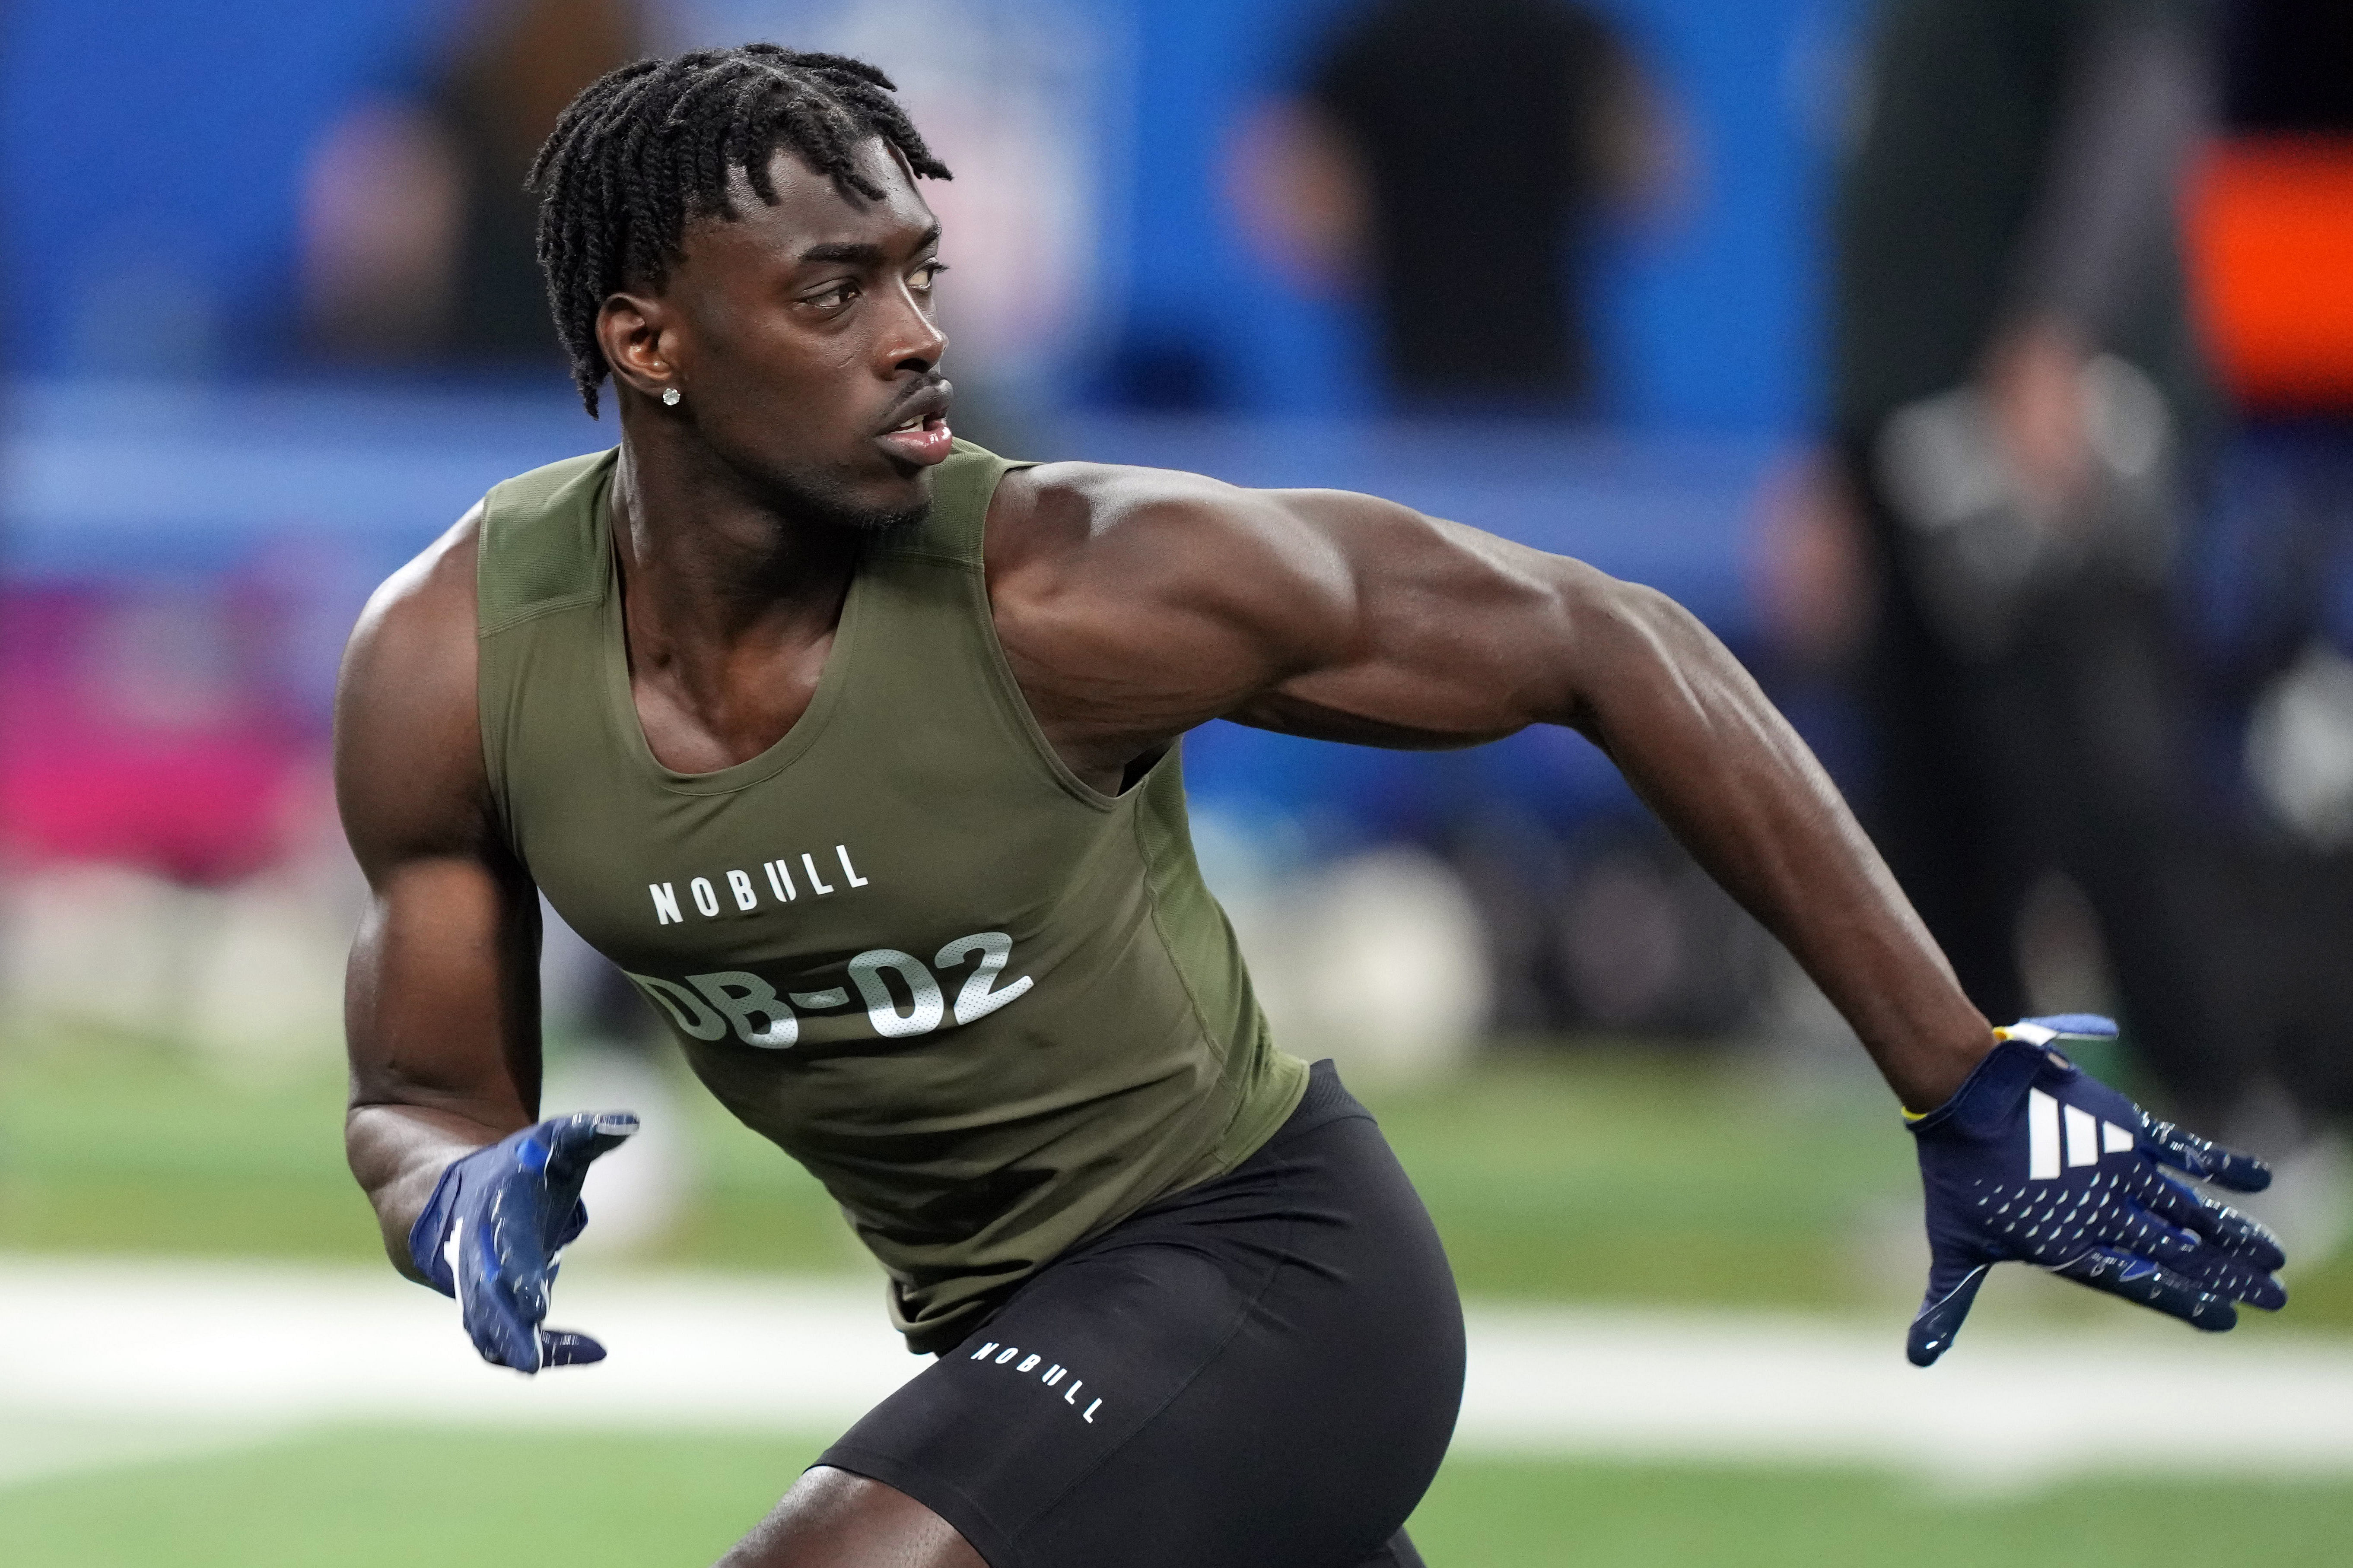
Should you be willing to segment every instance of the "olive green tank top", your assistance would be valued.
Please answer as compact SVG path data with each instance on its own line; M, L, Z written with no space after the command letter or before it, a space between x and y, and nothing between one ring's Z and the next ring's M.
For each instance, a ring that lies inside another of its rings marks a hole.
M1305 1068L1272 1047L1230 930L1195 865L1176 748L1116 798L1078 780L1046 742L998 646L982 573L983 519L1008 462L962 442L938 470L928 520L875 535L862 555L812 702L786 735L757 757L709 773L678 773L653 758L633 704L607 501L615 453L569 459L504 482L486 497L478 561L479 707L489 777L505 833L557 912L634 981L673 1028L698 1076L737 1117L794 1155L822 1181L889 1276L892 1320L918 1352L949 1348L1030 1272L1149 1202L1236 1165L1271 1136L1304 1092Z

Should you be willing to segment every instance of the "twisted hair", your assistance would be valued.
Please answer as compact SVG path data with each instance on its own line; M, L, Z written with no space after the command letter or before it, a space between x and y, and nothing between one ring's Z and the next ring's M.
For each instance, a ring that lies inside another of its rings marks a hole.
M630 287L659 288L681 255L684 231L696 218L738 218L728 186L739 170L763 203L777 200L768 166L776 151L788 148L845 194L879 201L885 194L854 164L858 145L879 135L924 178L950 178L892 95L895 85L879 68L850 58L755 43L643 60L615 69L585 89L565 110L532 166L525 187L540 196L536 249L556 328L587 411L597 416L599 384L610 369L595 334L598 312L610 293Z

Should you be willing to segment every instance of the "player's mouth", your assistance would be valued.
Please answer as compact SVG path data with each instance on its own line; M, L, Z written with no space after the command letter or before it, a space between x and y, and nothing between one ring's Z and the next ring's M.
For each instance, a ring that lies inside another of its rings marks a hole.
M952 451L952 434L945 416L953 391L944 379L926 384L895 411L895 421L874 438L892 458L919 466L933 466L945 459Z

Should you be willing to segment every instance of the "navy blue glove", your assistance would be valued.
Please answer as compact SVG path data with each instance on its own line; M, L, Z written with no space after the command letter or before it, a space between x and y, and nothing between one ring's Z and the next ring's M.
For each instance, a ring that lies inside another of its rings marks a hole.
M484 1360L531 1374L543 1366L587 1363L605 1359L605 1347L586 1334L541 1329L562 1249L579 1235L587 1220L579 1194L590 1163L639 1130L633 1113L579 1113L545 1121L450 1163L409 1235L410 1257L433 1288L459 1300L466 1329Z
M2273 1273L2284 1260L2275 1237L2251 1218L2212 1202L2161 1171L2163 1166L2239 1191L2261 1191L2272 1179L2263 1163L2152 1119L2120 1093L2082 1071L2050 1046L2053 1039L2114 1037L2115 1023L2091 1015L2063 1015L2014 1024L1947 1103L1911 1122L1922 1170L1932 1262L1927 1293L1910 1330L1906 1353L1915 1365L1927 1366L1949 1347L1992 1263L2021 1260L2219 1332L2236 1325L2235 1301L2276 1310L2287 1298Z

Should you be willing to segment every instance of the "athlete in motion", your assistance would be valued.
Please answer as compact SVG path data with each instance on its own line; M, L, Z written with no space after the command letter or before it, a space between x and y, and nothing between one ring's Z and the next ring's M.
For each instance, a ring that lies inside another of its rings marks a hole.
M374 891L349 971L350 1156L401 1271L453 1294L483 1355L527 1372L604 1353L541 1323L586 1163L635 1128L624 1112L538 1122L537 892L646 992L715 1095L819 1175L890 1275L890 1310L912 1348L941 1358L854 1426L724 1561L736 1568L1067 1568L1418 1564L1400 1528L1440 1461L1461 1395L1462 1323L1443 1252L1377 1128L1332 1075L1276 1050L1187 837L1177 739L1211 717L1317 737L1402 747L1465 746L1541 722L1572 726L1604 748L1698 859L1785 942L1842 1011L1915 1120L1936 1265L1909 1350L1935 1360L1993 1260L2026 1259L2214 1329L2280 1297L2271 1238L2158 1169L2255 1187L2262 1168L2147 1117L2051 1047L2100 1021L2047 1020L1998 1032L1975 1010L1816 763L1735 660L1687 614L1655 592L1376 499L1330 491L1250 492L1192 475L1083 464L1015 465L953 439L934 300L941 236L915 182L947 176L870 66L761 44L628 66L582 93L540 155L541 249L557 325L591 413L609 375L621 444L503 483L375 596L352 641L340 695L337 776L347 830Z

